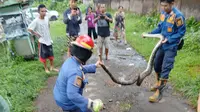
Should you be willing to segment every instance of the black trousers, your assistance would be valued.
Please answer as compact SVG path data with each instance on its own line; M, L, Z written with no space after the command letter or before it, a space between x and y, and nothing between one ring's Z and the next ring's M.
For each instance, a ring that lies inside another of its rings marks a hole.
M93 33L93 38L96 39L97 39L97 34L95 28L88 28L88 34L92 39L92 35Z

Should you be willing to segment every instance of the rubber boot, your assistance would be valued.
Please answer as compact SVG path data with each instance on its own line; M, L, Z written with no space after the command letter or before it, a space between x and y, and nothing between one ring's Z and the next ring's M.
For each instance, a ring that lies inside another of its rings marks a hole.
M162 98L163 94L163 90L164 90L166 86L167 80L160 80L158 84L159 84L159 85L156 91L153 95L149 97L149 102L154 103L159 102Z
M159 81L160 75L159 73L156 73L156 84L155 82L154 87L153 85L150 89L150 91L156 91L159 85Z

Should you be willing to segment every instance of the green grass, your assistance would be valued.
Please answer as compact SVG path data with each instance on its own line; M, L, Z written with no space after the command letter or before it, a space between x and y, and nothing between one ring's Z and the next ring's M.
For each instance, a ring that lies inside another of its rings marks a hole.
M8 98L12 105L12 112L32 112L34 109L33 101L37 98L38 95L40 90L45 86L45 82L49 76L58 75L55 72L48 75L44 71L42 63L41 64L38 60L26 61L22 59L24 58L18 57L12 60L8 59L6 54L2 54L5 50L1 50L0 61L0 72L1 70L0 79L0 93L4 98ZM55 66L58 67L62 64L62 56L65 51L66 44L65 29L65 25L61 22L63 21L56 21L51 23L51 26L52 38L54 42L53 46L54 48L55 62ZM2 49L2 45L1 48Z
M184 97L188 99L193 106L196 106L197 99L200 89L200 56L199 47L200 41L196 41L200 39L199 38L200 31L196 32L196 35L191 29L190 31L188 27L188 30L185 36L186 38L185 45L181 51L178 51L178 55L177 55L175 64L174 68L170 74L170 80L173 85L177 91L179 91ZM152 30L156 24L155 22L158 20L153 21L154 24L149 24L149 16L140 16L129 13L127 14L126 15L126 30L127 40L129 44L133 47L143 56L148 60L149 57L152 50L154 46L158 40L156 39L141 38L141 34L144 32L148 32Z

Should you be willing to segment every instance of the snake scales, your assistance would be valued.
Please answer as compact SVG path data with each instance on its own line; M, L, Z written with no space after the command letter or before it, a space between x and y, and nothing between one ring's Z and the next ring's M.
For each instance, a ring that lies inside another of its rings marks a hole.
M156 45L155 46L152 52L151 53L146 69L140 74L135 76L133 79L125 81L121 81L115 78L111 72L104 66L106 65L101 65L101 66L104 70L110 77L115 83L123 85L131 85L135 83L138 85L136 86L140 86L145 78L151 74L152 72L153 64L155 56L156 53L158 49L161 45L162 44L163 36L159 34L143 34L143 37L152 38L158 38L160 39Z

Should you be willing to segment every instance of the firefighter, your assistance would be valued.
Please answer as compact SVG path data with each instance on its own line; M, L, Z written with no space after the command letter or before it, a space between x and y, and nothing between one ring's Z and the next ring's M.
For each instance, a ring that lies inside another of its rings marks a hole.
M157 28L153 30L150 34L162 34L164 38L164 39L161 46L157 52L155 58L154 65L154 69L156 73L156 79L157 81L155 85L151 89L152 91L156 91L154 95L150 97L149 96L149 101L152 102L157 102L162 99L162 94L163 90L165 87L169 77L169 74L173 67L175 59L176 54L177 56L177 51L179 47L179 45L183 45L184 44L179 44L183 42L182 39L185 34L186 31L185 18L181 12L175 7L174 6L174 0L160 0L161 8L162 11L161 12L160 21Z
M92 38L87 35L81 35L75 40L77 41L72 42L72 46L71 51L72 57L68 58L64 63L62 66L54 88L54 98L58 106L60 106L63 110L63 112L89 112L93 111L97 112L103 107L103 103L100 99L92 100L83 96L82 97L84 86L88 83L88 79L85 76L86 73L94 73L96 72L96 68L99 67L102 63L98 60L96 64L85 65L87 60L91 57L92 53L92 49L94 48L94 43L92 39Z

